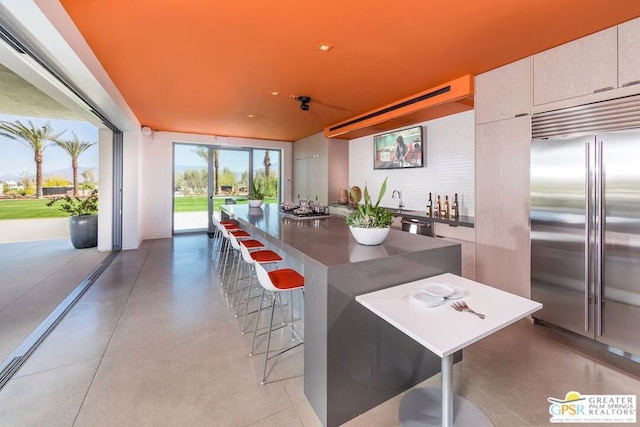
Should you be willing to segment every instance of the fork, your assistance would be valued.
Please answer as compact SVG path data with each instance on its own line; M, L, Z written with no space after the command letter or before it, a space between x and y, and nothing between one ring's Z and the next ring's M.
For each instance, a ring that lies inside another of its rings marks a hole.
M486 315L478 313L473 310L463 301L460 302L455 302L451 304L452 308L460 312L465 311L469 312L476 315L482 319L484 319Z

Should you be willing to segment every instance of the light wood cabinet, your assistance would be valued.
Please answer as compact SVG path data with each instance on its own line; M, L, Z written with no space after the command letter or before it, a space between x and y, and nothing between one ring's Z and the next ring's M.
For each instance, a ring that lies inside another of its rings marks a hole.
M539 105L585 95L600 91L613 89L618 87L618 32L617 27L610 28L534 55L533 60L533 74L534 84L533 97L534 105Z
M336 200L339 188L348 188L348 143L341 140L329 140L319 135L294 143L293 188L293 196L294 202L302 198L311 200L326 205Z
M631 86L629 85L640 84L640 17L629 21L618 26L618 83L620 87Z
M476 275L475 268L476 261L475 238L475 229L470 227L462 227L460 226L454 227L447 224L439 223L434 223L434 233L436 237L461 244L462 272L461 270L462 276L471 280L475 280Z
M475 80L475 116L476 124L485 123L514 117L531 113L532 103L532 58L528 57L477 76Z
M475 274L478 281L524 297L530 297L530 232L528 220L530 209L530 149L531 127L530 116L476 125L476 190L475 251L476 263Z

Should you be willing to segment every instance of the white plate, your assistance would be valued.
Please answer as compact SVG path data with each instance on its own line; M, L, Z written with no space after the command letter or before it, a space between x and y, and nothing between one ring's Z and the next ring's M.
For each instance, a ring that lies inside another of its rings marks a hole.
M428 294L435 297L440 297L444 298L454 294L455 290L446 284L433 282L425 285L420 288Z
M469 291L465 289L457 287L453 287L454 291L454 293L446 297L448 299L454 300L463 298L469 295Z
M420 289L412 292L408 295L409 301L417 305L428 307L433 307L444 303L445 299L442 297L436 297L429 294Z

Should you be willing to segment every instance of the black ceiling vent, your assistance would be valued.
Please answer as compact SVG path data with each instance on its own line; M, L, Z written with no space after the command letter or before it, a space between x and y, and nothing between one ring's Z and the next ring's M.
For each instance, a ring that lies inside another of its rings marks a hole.
M448 85L441 88L416 97L373 112L346 122L330 127L329 130L334 131L369 119L374 118L392 111L394 111L407 106L449 92L452 86Z

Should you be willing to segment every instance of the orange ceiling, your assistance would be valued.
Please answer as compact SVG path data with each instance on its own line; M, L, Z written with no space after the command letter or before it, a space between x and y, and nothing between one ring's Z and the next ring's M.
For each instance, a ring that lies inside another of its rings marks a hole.
M324 127L353 117L467 74L475 75L549 48L640 16L640 1L628 0L358 0L91 0L61 0L62 4L141 123L157 130L292 141L323 131ZM312 98L309 111L302 111L290 95L304 95ZM323 53L315 48L322 42L333 45L331 52Z

